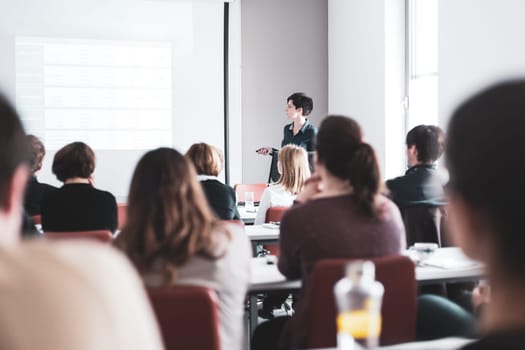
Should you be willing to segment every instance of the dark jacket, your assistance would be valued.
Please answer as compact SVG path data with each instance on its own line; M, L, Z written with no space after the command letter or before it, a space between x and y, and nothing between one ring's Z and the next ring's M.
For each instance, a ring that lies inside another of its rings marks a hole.
M29 181L27 187L25 195L24 206L26 211L29 216L40 215L41 213L41 203L44 196L48 193L57 189L56 187L44 183L40 183L37 179L36 176L32 176Z
M446 201L443 186L443 182L439 176L434 165L417 165L408 169L404 175L387 181L386 184L390 192L390 196L394 202L398 205L401 210L411 206L423 205L430 206L441 206L446 205Z
M217 180L209 179L200 182L207 198L209 204L219 219L224 220L240 220L240 216L237 209L235 191L229 186L224 184Z
M42 204L42 227L44 231L53 232L81 231L92 230L109 230L113 232L117 229L117 206L115 198L111 193L96 189L89 184L65 184L63 187L47 194L43 199Z

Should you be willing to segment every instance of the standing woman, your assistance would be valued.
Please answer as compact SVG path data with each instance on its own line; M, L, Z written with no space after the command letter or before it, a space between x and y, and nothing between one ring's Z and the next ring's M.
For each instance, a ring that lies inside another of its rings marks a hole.
M313 109L313 100L303 93L297 92L288 97L286 109L287 117L292 123L285 125L283 132L283 139L281 143L281 148L289 144L293 144L303 148L309 153L310 164L312 164L311 157L314 150L314 140L317 133L317 129L309 121L306 117L310 114ZM272 159L269 182L277 182L279 179L279 173L277 168L278 156L279 150L269 147L262 147L257 150L257 154L271 155Z
M242 350L244 302L249 280L251 251L249 243L241 225L221 222L213 215L190 161L174 149L160 148L146 153L139 162L133 174L128 200L128 220L117 240L117 244L121 247L141 274L148 287L160 287L176 285L195 285L209 288L217 292L220 320L221 349Z

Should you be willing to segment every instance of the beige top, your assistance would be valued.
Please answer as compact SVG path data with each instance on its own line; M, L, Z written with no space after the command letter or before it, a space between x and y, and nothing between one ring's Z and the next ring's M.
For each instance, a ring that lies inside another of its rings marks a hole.
M243 350L243 332L244 302L250 279L251 248L243 227L237 224L227 224L227 228L231 233L231 240L222 239L226 237L223 233L216 232L221 247L226 248L225 253L220 259L212 260L197 256L192 258L183 266L176 269L176 278L172 283L178 285L191 285L207 287L215 291L218 297L219 308L221 349L228 350ZM159 286L161 279L152 274L145 277L146 284L150 286Z
M135 271L124 257L112 248L101 244L81 241L71 242L49 242L37 240L8 247L0 247L0 332L0 349L22 350L38 349L43 350L104 350L163 349L161 339L141 281Z

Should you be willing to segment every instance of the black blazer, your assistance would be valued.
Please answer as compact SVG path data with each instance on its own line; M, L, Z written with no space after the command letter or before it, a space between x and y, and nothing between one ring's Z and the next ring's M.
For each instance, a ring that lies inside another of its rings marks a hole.
M29 181L26 190L24 204L25 210L29 216L40 215L41 213L41 203L44 196L48 193L57 189L57 188L48 184L38 182L36 176L32 176Z
M117 229L117 206L115 197L109 192L96 189L89 184L65 184L63 187L44 196L42 203L42 227L44 231L53 232L75 231L98 230L109 230L113 232Z
M235 191L229 186L224 184L217 180L211 179L200 182L207 198L209 204L219 219L224 220L240 220L240 216L237 209Z

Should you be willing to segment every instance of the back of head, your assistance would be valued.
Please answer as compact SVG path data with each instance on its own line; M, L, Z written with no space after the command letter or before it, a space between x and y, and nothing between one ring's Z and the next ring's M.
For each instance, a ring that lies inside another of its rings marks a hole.
M523 200L525 196L525 131L525 81L510 81L491 87L473 96L456 109L449 124L446 157L450 178L449 186L452 192L458 194L479 214L478 218L491 233L503 264L510 270L521 277L525 266L525 256L522 251L525 244L525 236L522 231L523 219Z
M20 165L29 163L29 152L25 135L22 125L15 110L5 97L0 96L0 209L4 208L4 199L7 193L8 187L16 170Z
M220 151L216 148L208 144L204 143L196 143L191 146L185 155L193 164L198 175L203 175L218 176L223 167L223 163Z
M303 112L302 115L304 116L308 116L311 112L313 109L313 100L305 94L301 92L296 92L291 95L287 98L287 102L291 100L296 109L301 108L302 108Z
M436 126L423 125L419 125L410 130L407 134L406 139L406 146L409 148L415 145L417 150L417 158L420 163L432 163L437 160L443 151L444 145L444 132L441 136L442 140L440 144L440 128Z
M353 190L354 197L363 212L369 215L375 215L376 211L375 198L379 190L380 178L380 172L378 163L375 152L369 144L363 142L361 129L358 123L354 120L348 117L342 116L328 116L322 122L318 132L316 144L317 158L319 163L323 164L328 171L333 175L344 180L349 180Z
M63 147L55 154L52 166L52 171L56 176L58 180L63 182L72 178L89 178L95 170L95 155L92 149L86 144L82 142L73 142Z
M31 170L33 174L34 174L42 168L42 163L46 152L45 147L41 140L34 135L27 135L26 138L30 149L31 155Z
M211 231L215 221L213 214L209 208L192 164L176 150L168 148L160 148L148 152L142 157L137 165L133 175L128 200L128 219L125 227L119 237L119 243L137 267L141 270L148 270L157 259L167 261L176 266L181 266L190 258L196 254L207 255L212 242Z
M310 171L308 161L308 156L305 150L298 146L289 144L291 145L284 146L279 152L279 162L281 170L281 176L278 182L279 185L283 186L285 190L293 194L296 194L301 191L305 180L310 176Z

